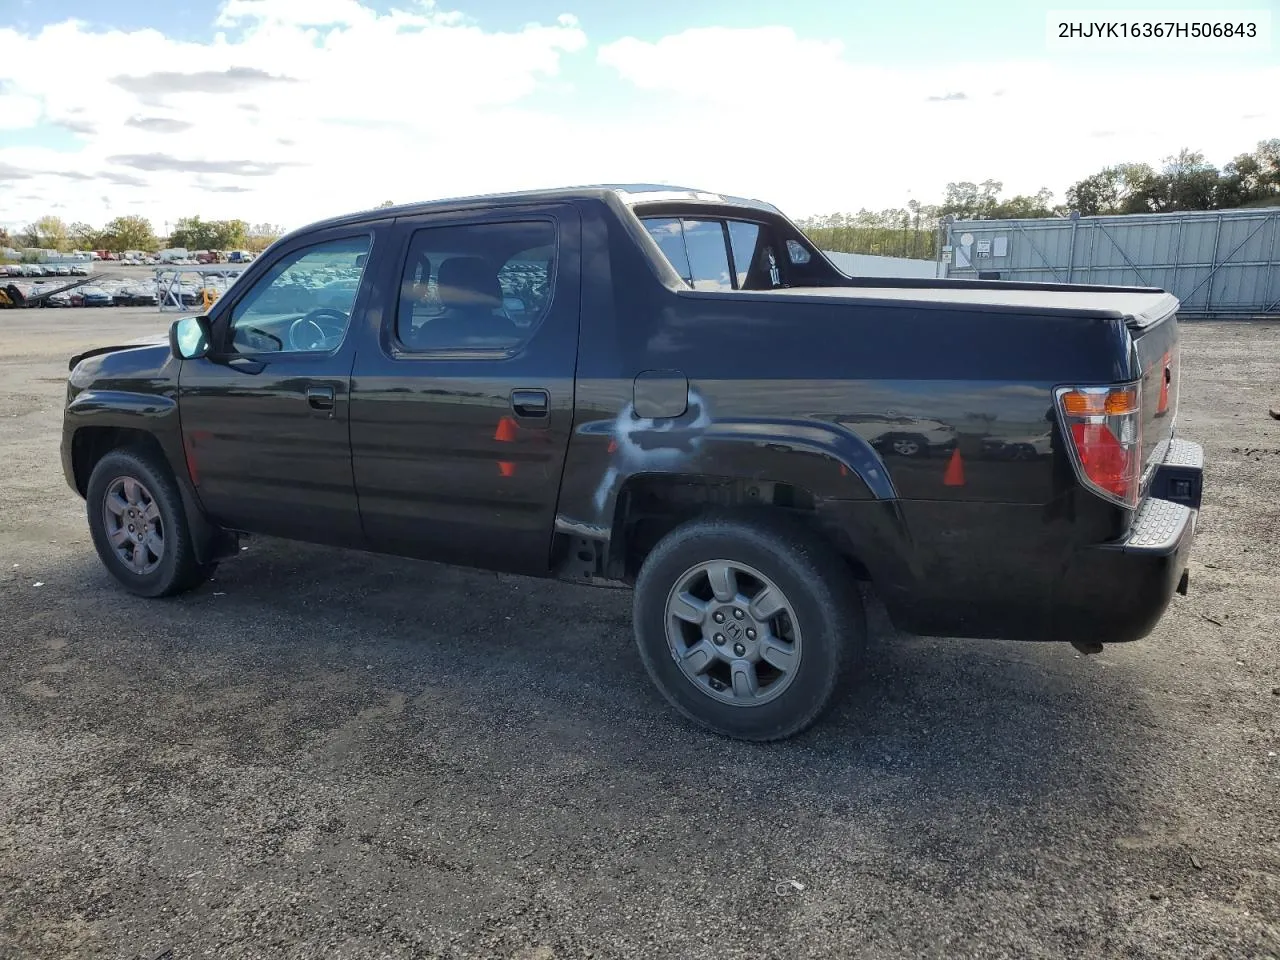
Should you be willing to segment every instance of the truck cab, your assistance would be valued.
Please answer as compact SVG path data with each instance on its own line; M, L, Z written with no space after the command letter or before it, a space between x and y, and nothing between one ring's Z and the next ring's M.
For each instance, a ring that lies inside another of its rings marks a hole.
M69 484L86 499L90 532L107 568L134 593L163 596L196 586L249 535L266 535L523 574L633 587L637 649L655 683L678 712L719 733L762 741L793 735L817 720L863 663L866 630L858 581L881 597L898 627L942 635L1068 641L1087 651L1149 634L1185 577L1201 492L1201 448L1177 436L1177 300L1160 290L973 281L856 279L842 273L772 205L696 190L639 184L511 194L386 208L320 222L280 239L203 315L176 320L165 343L98 349L71 359L62 455Z

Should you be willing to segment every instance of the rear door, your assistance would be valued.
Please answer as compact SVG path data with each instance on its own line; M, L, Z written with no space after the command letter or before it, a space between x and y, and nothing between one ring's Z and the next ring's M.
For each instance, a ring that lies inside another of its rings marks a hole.
M547 570L562 468L572 427L580 297L580 216L572 204L552 204L406 219L397 222L395 277L386 278L394 291L380 325L376 347L362 345L353 369L351 417L353 467L364 531L372 548L422 558L528 573Z

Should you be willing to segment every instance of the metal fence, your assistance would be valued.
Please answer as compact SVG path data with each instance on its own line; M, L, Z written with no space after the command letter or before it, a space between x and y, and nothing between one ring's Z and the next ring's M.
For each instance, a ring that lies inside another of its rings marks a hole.
M1234 210L1048 219L961 221L945 224L940 260L946 276L957 277L1160 287L1181 299L1183 316L1237 318L1280 315L1280 207Z

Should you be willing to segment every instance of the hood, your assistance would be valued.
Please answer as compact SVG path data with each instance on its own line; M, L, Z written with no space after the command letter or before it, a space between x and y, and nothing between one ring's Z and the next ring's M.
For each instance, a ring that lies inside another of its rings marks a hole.
M164 332L137 339L129 343L95 348L83 352L71 357L68 364L68 370L72 372L80 362L86 359L110 353L144 347L156 346L168 343L168 333Z

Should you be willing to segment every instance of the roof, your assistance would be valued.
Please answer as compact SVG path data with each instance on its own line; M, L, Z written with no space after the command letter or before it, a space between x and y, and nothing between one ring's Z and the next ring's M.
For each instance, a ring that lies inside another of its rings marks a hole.
M626 184L601 184L476 195L427 201L369 209L326 219L300 228L292 233L398 217L408 217L473 208L478 206L515 205L587 199L602 200L611 197L628 206L650 203L686 202L744 207L771 213L779 213L775 207L764 202L690 187L642 183Z

